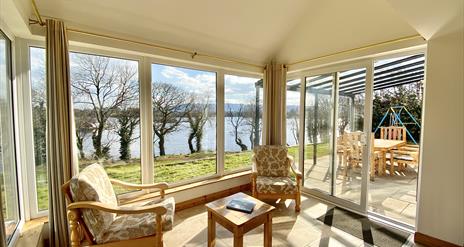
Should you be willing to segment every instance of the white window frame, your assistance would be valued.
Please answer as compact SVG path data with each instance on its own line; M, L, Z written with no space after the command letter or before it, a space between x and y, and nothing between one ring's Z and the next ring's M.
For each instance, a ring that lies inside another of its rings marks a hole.
M70 52L124 59L138 62L140 121L141 138L140 142L141 158L141 179L143 184L153 183L155 173L153 163L153 134L152 123L153 119L152 98L151 64L159 64L216 73L216 173L168 184L172 187L180 186L209 179L218 178L225 175L251 170L251 166L225 173L224 168L224 75L230 75L263 78L263 73L253 72L209 64L204 64L167 57L161 57L154 54L144 54L93 48L85 46L70 45ZM25 204L26 220L41 217L48 215L48 210L38 211L34 154L32 127L31 87L30 74L30 47L45 48L44 41L20 39L18 59L20 68L27 71L21 74L21 86L18 93L21 103L20 126L24 133L21 137L22 149L21 153L26 164L23 169L29 171L21 176L25 189L22 190L28 195ZM119 198L126 198L144 194L140 190L119 195Z
M24 202L24 192L25 188L21 182L23 174L23 167L24 163L21 158L21 154L22 154L20 137L21 133L20 128L21 128L20 121L20 101L18 97L18 77L16 62L17 64L17 53L18 43L14 35L6 25L6 24L0 21L0 29L10 42L9 53L10 62L11 84L12 82L11 88L12 100L13 128L14 134L13 138L15 147L15 152L14 152L16 163L16 179L17 183L18 205L19 220L15 230L11 237L11 238L7 246L15 246L18 239L19 239L21 230L24 225L26 216Z

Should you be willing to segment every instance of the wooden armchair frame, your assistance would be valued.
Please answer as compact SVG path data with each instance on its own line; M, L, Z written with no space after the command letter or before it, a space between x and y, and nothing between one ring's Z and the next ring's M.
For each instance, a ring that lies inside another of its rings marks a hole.
M167 213L166 208L156 205L143 206L139 207L133 206L115 206L93 201L85 201L75 202L73 201L70 189L70 180L61 186L68 202L67 211L70 233L71 247L81 247L81 234L83 234L87 245L93 245L101 247L112 247L135 246L153 246L153 244L159 247L163 246L162 229L162 215ZM155 235L140 238L101 244L96 244L96 243L91 233L83 220L81 210L83 209L94 209L117 214L130 214L153 213L156 215ZM164 199L165 191L168 187L168 183L160 183L145 185L141 185L129 183L114 179L110 179L111 183L128 189L159 189L161 199Z
M255 157L253 155L252 162L252 171L251 175L252 183L252 196L258 199L295 199L295 212L299 212L301 208L301 188L302 174L298 168L295 164L292 156L287 155L287 160L290 164L290 168L296 178L296 186L297 188L295 194L272 193L258 193L256 186L256 182L258 174L257 170Z

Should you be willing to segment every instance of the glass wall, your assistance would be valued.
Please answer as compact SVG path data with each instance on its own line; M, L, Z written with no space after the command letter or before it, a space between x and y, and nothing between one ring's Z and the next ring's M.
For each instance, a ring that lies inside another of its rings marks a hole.
M295 164L299 164L299 150L300 128L300 94L301 86L300 79L296 79L287 82L286 100L286 142L288 149L289 154L294 158Z
M133 183L167 182L173 184L177 184L216 175L249 169L253 146L261 142L263 95L261 75L252 76L224 75L224 93L217 94L217 77L220 72L212 68L205 70L147 62L139 63L145 57L136 57L137 60L96 54L81 53L72 51L70 55L70 66L77 148L79 161L79 170L93 163L101 164L111 178ZM30 171L34 171L34 185L27 185L36 196L31 199L31 217L37 217L45 215L48 208L48 187L46 161L46 87L45 48L29 46L30 84L31 102L26 102L25 109L30 110L33 135L33 143L27 145L27 149L34 154L29 166ZM150 80L140 80L139 70L145 63L150 64L152 70L145 73L151 75ZM224 150L217 151L218 132L224 135ZM224 119L217 119L216 113L218 107L224 109ZM142 129L142 119L153 118L153 122ZM225 104L217 106L217 97L223 97ZM115 189L118 194L128 191L116 185ZM216 160L224 160L224 170L218 165ZM151 92L141 92L141 88L151 88ZM140 136L150 136L147 141L142 141Z
M76 126L76 140L78 149L79 165L80 170L89 165L96 162L102 164L110 177L128 182L141 183L140 128L139 87L138 61L79 53L70 53L71 81L73 97L75 126Z
M366 68L342 71L338 73L337 100L335 130L336 143L334 147L336 154L334 160L336 174L334 192L335 196L355 203L360 205L362 178L363 150L363 143L365 139L364 129L364 105ZM349 92L354 87L358 87L356 94Z
M17 175L16 164L14 133L12 86L11 59L11 43L7 37L0 31L0 189L2 212L4 223L5 234L7 243L9 243L17 227L20 220Z
M216 73L212 72L177 67L158 64L152 64L152 94L153 116L153 132L154 182L179 182L217 173L216 163Z
M327 74L306 78L305 109L305 130L307 142L304 149L304 172L305 176L304 183L305 187L322 191L327 193L331 193L332 165L331 146L333 110L333 101L332 97L334 81L334 74ZM327 87L322 90L318 88L322 85Z
M36 182L36 190L38 211L48 210L48 183L46 157L46 87L45 80L46 76L45 59L45 49L41 48L31 47L29 51L31 94L32 120L33 129L34 163Z
M225 100L224 108L225 116L224 123L225 127L224 132L225 149L224 166L225 172L246 168L251 166L252 149L255 145L259 145L261 140L263 99L262 90L262 80L258 78L254 78L231 75L225 75L224 80L224 102Z

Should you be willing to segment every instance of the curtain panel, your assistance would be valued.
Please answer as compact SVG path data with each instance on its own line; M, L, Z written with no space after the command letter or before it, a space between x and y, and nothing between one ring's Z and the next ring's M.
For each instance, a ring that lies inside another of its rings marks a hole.
M49 212L50 242L51 246L68 246L69 244L66 203L64 194L60 187L71 178L73 174L73 169L77 169L76 163L77 157L74 153L73 142L74 144L74 133L71 90L68 46L68 42L65 25L62 21L47 19L46 24L47 29L46 36L46 62L47 80L46 84L47 98L47 159L49 190Z
M286 145L286 99L286 74L287 70L285 65L272 63L267 64L265 68L263 89L264 93L263 120L263 145Z

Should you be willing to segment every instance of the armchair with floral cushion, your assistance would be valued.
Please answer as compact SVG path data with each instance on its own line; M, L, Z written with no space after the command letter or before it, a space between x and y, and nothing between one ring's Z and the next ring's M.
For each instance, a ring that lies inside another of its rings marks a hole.
M136 185L109 178L102 166L98 164L93 164L83 169L83 170L62 186L69 204L67 205L71 246L85 246L90 245L110 247L127 246L163 246L163 232L172 229L174 217L175 203L173 198L165 198L165 191L168 187L166 183L160 183L148 185ZM159 189L161 198L148 202L130 206L120 206L112 186L113 184L130 189Z
M293 158L289 155L286 147L278 145L262 145L254 148L254 154L252 158L252 196L259 199L295 199L295 211L300 212L301 196L301 186L302 174L294 162ZM291 178L290 169L295 176Z

